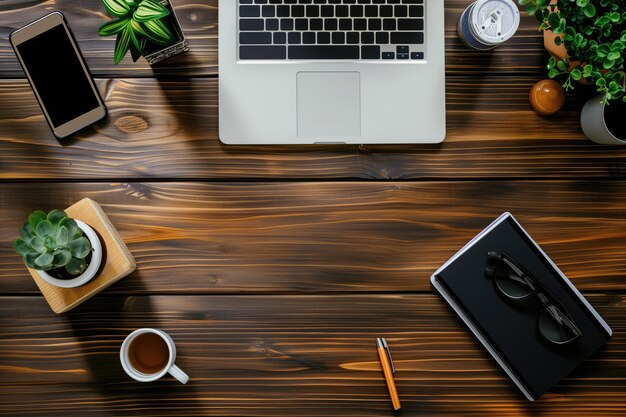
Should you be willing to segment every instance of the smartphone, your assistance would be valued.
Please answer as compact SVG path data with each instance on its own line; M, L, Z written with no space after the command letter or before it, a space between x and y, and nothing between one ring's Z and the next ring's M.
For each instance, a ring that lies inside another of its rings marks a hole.
M49 125L57 138L62 139L106 117L106 108L79 50L76 42L62 13L53 12L10 34L11 44L27 77Z

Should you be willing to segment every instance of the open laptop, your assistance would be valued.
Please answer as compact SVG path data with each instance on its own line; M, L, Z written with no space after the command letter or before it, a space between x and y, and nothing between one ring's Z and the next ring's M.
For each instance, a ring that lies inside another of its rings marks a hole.
M219 133L221 141L227 144L282 144L347 143L351 144L436 143L443 141L445 132L444 0L219 0Z

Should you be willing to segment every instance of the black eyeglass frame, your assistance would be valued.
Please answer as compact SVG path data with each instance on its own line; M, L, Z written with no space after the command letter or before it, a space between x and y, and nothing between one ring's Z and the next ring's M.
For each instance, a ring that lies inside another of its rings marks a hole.
M570 317L566 309L550 291L545 286L542 282L524 269L515 259L503 252L489 252L488 255L490 259L503 263L516 274L518 278L522 279L525 283L532 291L521 297L514 297L501 288L495 276L495 270L491 271L487 267L486 273L493 272L494 279L494 283L499 292L511 300L516 301L524 301L536 295L542 304L542 309L540 313L545 309L554 319L559 325L566 326L575 336L565 341L561 342L553 340L547 337L540 331L539 333L548 341L554 344L561 345L568 344L581 337L583 333Z

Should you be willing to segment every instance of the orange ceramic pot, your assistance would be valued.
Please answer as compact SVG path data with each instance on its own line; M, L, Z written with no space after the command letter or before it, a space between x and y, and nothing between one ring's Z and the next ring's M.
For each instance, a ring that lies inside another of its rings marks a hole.
M530 92L529 98L531 106L536 112L542 115L550 115L555 113L561 109L565 102L565 92L562 86L554 80L547 79L541 81L534 85Z

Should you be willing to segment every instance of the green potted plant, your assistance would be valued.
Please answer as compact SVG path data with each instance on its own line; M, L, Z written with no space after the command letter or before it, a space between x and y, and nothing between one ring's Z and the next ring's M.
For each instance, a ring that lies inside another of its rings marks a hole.
M106 36L117 35L114 56L114 63L118 65L130 50L134 63L142 56L151 64L158 62L172 56L188 50L187 42L181 28L171 3L169 0L102 0L107 10L115 19L105 23L99 28L99 36Z
M540 22L539 29L544 31L544 43L551 56L547 67L551 78L565 76L563 85L566 90L574 89L575 81L595 85L599 95L591 99L585 106L581 115L581 124L586 135L595 142L605 144L625 144L626 137L622 137L621 118L614 118L613 114L626 114L626 79L624 65L626 54L626 8L623 0L520 0L520 4L526 7L528 13L535 16ZM608 104L617 107L608 111Z
M63 288L73 288L83 285L96 276L102 262L103 252L100 239L94 230L86 224L78 220L72 219L62 210L53 210L48 213L41 211L35 211L29 215L28 220L21 228L20 238L13 240L13 247L29 268L36 270L42 279L52 285Z

